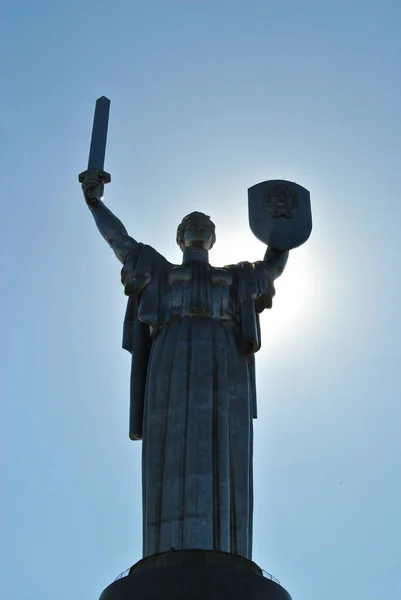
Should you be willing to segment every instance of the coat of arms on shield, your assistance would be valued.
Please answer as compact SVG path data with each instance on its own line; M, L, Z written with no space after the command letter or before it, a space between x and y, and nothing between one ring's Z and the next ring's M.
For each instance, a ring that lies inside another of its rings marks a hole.
M308 190L293 182L282 180L270 180L253 186L248 189L249 223L252 231L257 238L269 246L284 251L293 249L301 245L309 238L312 228L312 223L310 197Z

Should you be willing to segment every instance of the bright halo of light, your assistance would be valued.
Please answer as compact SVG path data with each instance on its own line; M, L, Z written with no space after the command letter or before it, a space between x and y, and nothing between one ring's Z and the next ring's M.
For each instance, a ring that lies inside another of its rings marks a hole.
M291 254L285 271L281 277L275 281L276 294L273 300L273 309L265 312L262 316L262 323L265 322L268 329L270 342L277 343L284 340L287 335L293 335L296 331L304 328L309 320L311 303L313 302L310 286L308 283L310 281L309 262L303 254L297 254L295 250Z
M275 281L276 294L273 300L273 309L264 312L261 318L263 328L265 323L269 333L269 340L278 343L298 329L306 326L306 321L310 321L313 302L313 291L310 284L312 267L310 252L303 247L291 252L286 269L281 277ZM232 230L228 233L219 232L218 242L211 252L211 264L215 266L222 266L228 264L234 264L244 260L252 262L263 259L266 247L248 232Z

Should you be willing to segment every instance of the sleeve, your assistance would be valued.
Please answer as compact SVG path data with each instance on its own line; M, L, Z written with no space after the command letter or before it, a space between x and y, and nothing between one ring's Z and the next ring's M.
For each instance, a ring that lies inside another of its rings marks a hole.
M128 297L127 308L124 321L123 334L123 348L131 353L130 407L129 428L129 437L133 440L140 440L142 436L143 416L148 364L152 343L149 326L138 319L138 304L141 293L149 283L156 269L170 264L165 258L150 246L139 244L132 249L126 259L121 274L121 279L125 289L125 293Z

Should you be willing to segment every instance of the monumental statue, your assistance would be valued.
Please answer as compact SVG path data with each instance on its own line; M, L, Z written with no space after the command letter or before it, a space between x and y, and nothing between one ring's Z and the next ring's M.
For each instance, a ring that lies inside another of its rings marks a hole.
M104 184L111 179L103 170L108 114L107 98L101 98L96 110L88 170L80 175L84 197L100 232L122 264L122 283L128 299L123 332L123 347L132 354L130 413L130 438L142 441L143 531L143 557L173 550L200 549L222 551L252 559L253 476L253 420L256 416L255 355L261 345L259 318L261 312L272 307L275 279L281 275L286 264L289 250L301 244L308 238L311 228L309 192L297 184L281 180L263 182L248 189L250 228L268 247L262 260L219 267L210 265L209 256L216 239L215 225L209 216L197 211L188 213L177 227L176 240L182 254L180 263L172 264L154 248L136 240L102 201Z

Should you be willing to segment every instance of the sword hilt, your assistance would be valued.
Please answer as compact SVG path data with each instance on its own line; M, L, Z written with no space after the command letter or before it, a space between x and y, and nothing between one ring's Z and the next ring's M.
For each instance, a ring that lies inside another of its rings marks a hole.
M101 196L100 192L103 188L104 184L110 183L111 179L111 175L108 173L102 170L89 169L79 174L78 179L81 184L85 181L86 178L91 176L95 177L99 180L102 185L95 188L94 186L93 193L91 189L85 198L89 201L96 201L100 200Z

